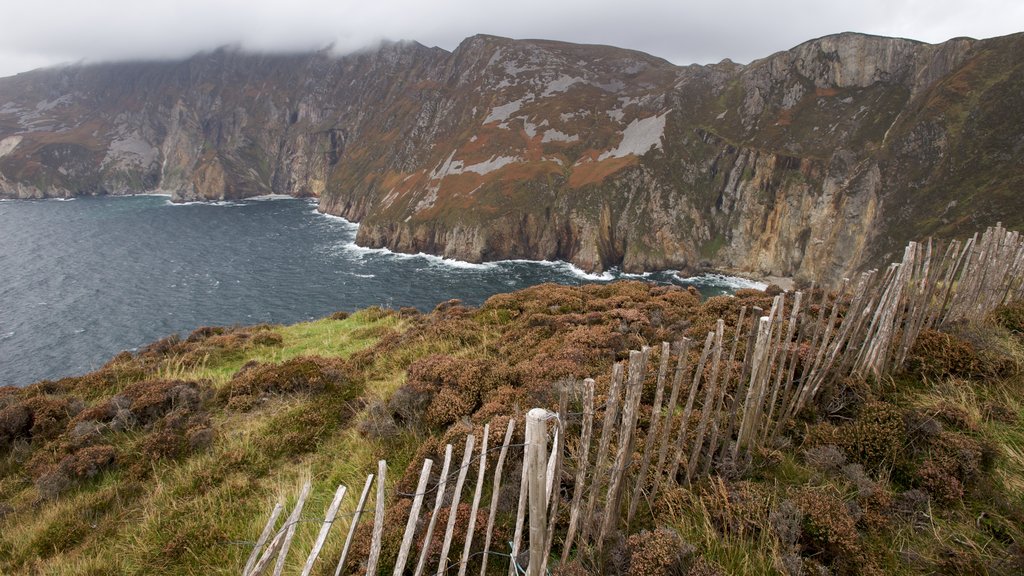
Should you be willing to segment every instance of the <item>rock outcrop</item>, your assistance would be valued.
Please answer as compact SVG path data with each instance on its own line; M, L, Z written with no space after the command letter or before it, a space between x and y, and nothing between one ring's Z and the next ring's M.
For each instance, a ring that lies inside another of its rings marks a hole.
M178 62L110 64L42 70L0 80L0 196L24 198L167 191L177 200L241 198L271 193L319 197L321 210L361 222L357 243L476 261L512 258L564 259L588 270L715 269L831 280L895 258L894 251L912 237L961 235L1001 220L1011 226L1024 226L1024 132L1024 34L986 40L954 39L939 45L847 33L814 40L746 65L677 66L646 54L610 47L474 36L451 52L403 41L340 57L325 52L271 57L221 50Z

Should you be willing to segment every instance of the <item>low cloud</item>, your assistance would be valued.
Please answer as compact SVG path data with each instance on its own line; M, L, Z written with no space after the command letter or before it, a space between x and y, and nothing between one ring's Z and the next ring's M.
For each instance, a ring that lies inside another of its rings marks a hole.
M302 51L333 45L338 52L351 51L384 39L409 39L451 50L465 37L481 32L520 38L541 38L612 45L644 51L680 64L714 62L727 57L743 63L825 34L852 31L907 37L936 43L955 36L987 37L1014 32L1024 20L1024 4L1013 0L976 0L972 2L901 0L869 0L853 3L742 0L725 3L634 0L630 2L524 0L502 3L471 0L354 2L350 0L174 0L81 2L77 0L41 0L8 4L0 29L0 76L56 63L134 59L179 58L228 44L258 51Z

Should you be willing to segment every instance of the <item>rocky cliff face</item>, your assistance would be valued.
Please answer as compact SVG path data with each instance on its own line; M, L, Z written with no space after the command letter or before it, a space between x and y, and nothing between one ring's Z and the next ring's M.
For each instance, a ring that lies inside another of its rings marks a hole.
M239 198L270 193L320 197L321 210L361 222L358 243L404 251L422 251L473 261L510 258L565 259L587 269L707 268L833 280L884 261L913 236L965 234L998 220L1024 226L1024 131L1024 34L982 41L955 39L939 45L849 33L814 40L747 65L677 66L645 54L609 47L475 36L450 52L413 43L390 44L340 58L324 53L259 57L223 50L179 62L114 64L38 71L0 80L0 195L24 198L164 190L179 200Z

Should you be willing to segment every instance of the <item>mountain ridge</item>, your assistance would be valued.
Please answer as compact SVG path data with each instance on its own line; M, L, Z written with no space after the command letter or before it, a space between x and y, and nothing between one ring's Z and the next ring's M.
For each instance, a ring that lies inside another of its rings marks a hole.
M712 269L832 281L884 261L911 236L950 236L1002 220L1017 227L1024 209L1018 198L1024 143L1011 127L1023 123L1018 87L1024 87L1024 33L984 40L956 38L940 44L840 32L746 63L678 66L652 55L614 47L475 35L450 52L413 42L385 43L371 50L338 57L324 52L266 56L221 49L182 61L111 64L38 71L0 80L0 197L30 197L170 191L178 201L231 199L269 193L319 197L320 210L361 222L358 244L476 261L518 258L565 260L587 270Z

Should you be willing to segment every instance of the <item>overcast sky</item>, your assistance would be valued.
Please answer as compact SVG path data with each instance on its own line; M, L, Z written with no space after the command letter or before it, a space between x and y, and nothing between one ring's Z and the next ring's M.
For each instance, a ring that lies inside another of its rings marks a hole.
M451 50L465 37L481 32L518 38L541 38L612 45L645 51L679 64L716 62L726 57L744 63L822 35L853 31L939 42L958 36L983 38L1024 31L1024 0L865 0L836 2L828 0L701 0L616 0L517 0L502 2L483 0L49 0L18 1L4 0L0 15L0 77L59 63L183 57L230 43L259 51L308 50L333 44L338 52L350 51L386 39L407 39Z

